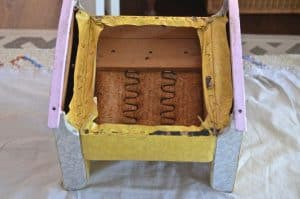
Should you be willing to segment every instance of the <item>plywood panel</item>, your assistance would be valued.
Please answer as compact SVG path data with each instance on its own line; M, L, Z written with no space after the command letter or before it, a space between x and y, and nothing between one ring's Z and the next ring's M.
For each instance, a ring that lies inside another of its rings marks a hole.
M40 29L56 29L58 25L58 22L62 0L0 0L0 28L19 28Z
M100 40L97 58L98 58L97 67L103 70L111 69L138 68L143 68L148 70L160 68L196 69L200 69L201 63L201 57L200 44L198 39L105 39Z
M163 68L165 69L169 68L178 69L200 69L201 63L201 57L200 42L195 29L191 28L180 28L156 26L144 26L140 27L132 26L121 26L117 27L106 27L100 37L98 46L97 63L97 67L102 70L109 70L128 69L133 68L150 70Z

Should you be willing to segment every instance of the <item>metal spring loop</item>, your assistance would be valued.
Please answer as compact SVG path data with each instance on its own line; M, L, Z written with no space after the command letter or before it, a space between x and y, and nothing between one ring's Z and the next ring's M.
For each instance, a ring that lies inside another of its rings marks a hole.
M160 101L161 106L162 104L162 108L160 112L161 120L161 124L164 125L171 125L175 124L176 119L175 110L176 107L174 102L173 101L173 100L176 96L175 87L177 79L177 74L173 71L162 71L161 74L162 82L161 87L162 95Z
M138 110L139 109L138 98L140 94L139 87L140 82L139 73L136 71L125 71L124 76L125 74L126 79L125 86L125 96L123 99L125 106L123 110L124 122L124 123L131 124L136 124L138 120L137 114L136 113Z

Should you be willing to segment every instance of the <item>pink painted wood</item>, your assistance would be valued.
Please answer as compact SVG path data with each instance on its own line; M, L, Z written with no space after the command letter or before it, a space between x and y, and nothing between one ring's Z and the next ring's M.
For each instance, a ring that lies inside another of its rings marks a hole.
M238 0L229 0L229 13L230 35L231 48L232 68L233 79L234 101L234 114L235 126L236 130L244 132L246 129L246 113L245 98L244 75L242 55L241 33L240 26L239 8L238 4Z
M56 43L55 53L55 57L53 70L51 87L50 96L49 108L48 119L48 128L58 128L59 124L62 104L64 77L65 72L68 47L69 35L70 35L71 23L73 15L74 1L72 0L63 0L60 18Z

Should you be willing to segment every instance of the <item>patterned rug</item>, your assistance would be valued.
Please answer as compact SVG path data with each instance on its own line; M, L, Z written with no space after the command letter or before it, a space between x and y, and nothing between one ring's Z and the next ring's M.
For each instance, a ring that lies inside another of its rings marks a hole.
M11 65L18 68L21 64L23 68L24 67L33 65L37 67L45 66L47 67L51 67L54 59L54 51L56 39L56 30L10 30L1 30L0 35L0 67L4 65Z
M289 54L300 54L300 36L282 35L257 35L243 34L242 37L243 51L245 55L268 55Z
M45 66L51 67L53 62L56 37L56 30L13 30L5 29L0 31L0 67L6 64L11 64L17 68L20 62L23 65L32 64L36 66L36 67ZM242 36L243 52L244 55L275 55L296 54L300 54L300 36L278 35L252 35L246 34Z

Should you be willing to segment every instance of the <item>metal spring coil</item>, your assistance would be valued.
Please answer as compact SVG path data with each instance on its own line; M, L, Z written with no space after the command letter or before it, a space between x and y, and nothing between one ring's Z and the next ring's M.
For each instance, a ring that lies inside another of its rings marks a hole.
M160 103L163 107L161 111L160 112L161 120L161 124L164 125L171 125L175 124L176 119L175 110L176 107L173 101L173 100L176 96L175 87L177 79L177 76L175 72L171 71L162 71L161 74L161 78L163 79L161 87L161 90L163 93L162 97L161 95Z
M124 123L129 124L136 124L138 120L136 113L139 108L138 102L137 99L138 98L140 94L139 87L140 82L139 73L136 71L125 71L126 82L125 83L125 96L123 100L125 105L124 109L123 110L123 115L125 119Z

